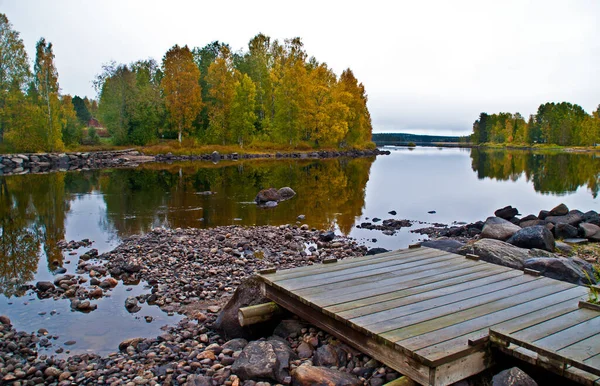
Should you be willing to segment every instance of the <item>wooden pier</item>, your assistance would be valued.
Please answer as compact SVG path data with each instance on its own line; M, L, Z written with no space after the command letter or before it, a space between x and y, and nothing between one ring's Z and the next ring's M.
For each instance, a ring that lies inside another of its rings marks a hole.
M466 257L434 249L421 247L335 262L261 274L264 295L309 322L373 357L422 385L448 385L483 371L493 364L492 347L586 385L600 385L600 311L579 307L579 301L587 299L588 288L536 275L536 271L526 272L479 261L475 255Z

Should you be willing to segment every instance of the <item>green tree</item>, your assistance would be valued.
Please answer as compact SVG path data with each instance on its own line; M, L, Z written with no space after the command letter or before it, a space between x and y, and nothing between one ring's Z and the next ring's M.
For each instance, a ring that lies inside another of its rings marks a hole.
M70 146L75 145L81 142L83 134L82 129L82 125L77 116L72 99L70 95L63 95L60 100L61 104L60 115L62 130L62 138L65 145Z
M5 14L0 13L0 144L4 139L4 134L9 128L7 123L9 111L7 103L9 99L21 98L15 94L23 92L26 87L31 75L27 54L22 40L17 31L13 30L12 26ZM12 127L18 129L17 125Z
M202 107L201 88L199 83L200 75L200 71L193 61L193 57L191 52L187 46L181 47L175 45L166 53L163 59L163 68L164 76L161 82L161 86L165 97L165 102L171 124L178 129L178 139L181 144L183 132L189 132Z
M87 106L83 99L76 95L72 99L72 103L76 113L76 115L82 125L87 125L92 116Z
M112 62L103 66L103 72L97 78L94 84L99 93L99 100L98 116L103 126L107 128L112 138L113 143L118 145L122 144L126 144L130 142L129 133L131 130L131 106L134 100L136 79L135 74L125 65L119 65Z
M254 131L257 118L255 111L255 107L256 89L255 85L247 74L243 74L240 80L235 83L235 94L232 105L231 114L231 127L233 136L237 143L243 147L244 143L248 143Z
M58 73L54 64L54 56L52 43L46 43L45 38L40 38L36 45L36 55L34 69L36 89L45 110L46 122L46 130L44 138L45 146L48 150L53 151L62 149L62 129L59 115L60 111Z
M217 58L209 67L206 79L210 100L207 104L209 121L208 131L209 137L225 144L231 139L230 122L230 117L232 105L235 94L236 71L233 66L231 54L227 46L222 46L221 52Z

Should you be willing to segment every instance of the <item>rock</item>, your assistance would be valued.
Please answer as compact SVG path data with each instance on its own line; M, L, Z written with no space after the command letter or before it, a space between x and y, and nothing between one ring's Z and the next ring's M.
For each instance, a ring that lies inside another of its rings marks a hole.
M496 210L494 213L495 216L503 219L508 220L514 217L518 214L518 210L517 209L512 207L513 206L506 206L506 207Z
M538 218L541 220L545 220L548 215L549 215L549 211L545 210L541 210L538 215Z
M583 221L582 215L577 211L571 211L565 215L555 216L550 216L546 217L546 221L554 224L555 225L560 223L564 223L576 226Z
M294 353L282 341L273 340L271 341L253 341L246 345L237 359L236 359L231 368L232 372L237 375L243 380L262 379L267 379L282 382L285 377L289 376L289 365L290 359L294 357Z
M277 191L279 195L281 200L286 200L291 198L295 196L296 194L296 192L292 189L289 187L283 187Z
M573 252L573 247L568 244L564 242L558 241L556 241L555 250L563 254L567 255L571 255Z
M274 188L268 188L270 189L265 189L260 191L255 198L255 202L258 204L265 203L270 201L274 201L276 202L280 200L280 197L278 191Z
M537 386L537 383L528 375L517 367L513 367L513 368L505 370L493 376L492 381L492 386Z
M529 220L523 221L522 219L519 223L519 225L522 229L523 228L534 226L541 225L545 226L547 223L547 221L538 219L532 219L534 220Z
M497 217L488 217L482 230L481 238L486 238L500 240L504 241L509 238L519 230L522 229L518 226L504 219Z
M363 382L357 377L348 373L324 367L320 367L308 365L303 365L294 369L291 374L293 379L292 384L294 386L313 386L317 385L328 386L356 386L363 385Z
M391 215L394 216L398 213L394 210L390 211L387 213Z
M564 242L571 245L578 245L587 244L588 242L588 240L584 238L575 238L571 239L564 239L563 242Z
M36 289L41 292L45 292L53 290L56 288L52 282L46 281L41 281L36 283Z
M262 336L268 336L279 321L276 318L268 322L256 324L244 327L240 326L238 318L238 312L240 308L248 306L270 302L270 300L264 297L261 292L261 282L255 277L250 277L242 282L235 291L228 303L224 306L215 323L215 328L222 333L226 339L241 338L250 340L258 338Z
M304 359L312 357L314 349L311 345L305 342L303 342L298 346L297 350L298 356L302 359Z
M561 203L561 204L552 209L548 212L548 216L563 216L569 213L569 210L567 206L563 203Z
M314 353L312 361L315 366L333 367L332 366L338 367L346 365L345 358L340 358L340 356L332 344L327 344L317 348L317 349ZM344 363L341 362L340 359L344 359Z
M582 231L582 235L586 238L591 241L600 241L600 227L596 225L589 223L583 223L579 225L579 227Z
M214 162L218 162L221 158L221 157L218 151L213 151L211 155L211 160Z
M470 245L467 245L458 251L461 254L471 253L479 256L481 260L495 264L509 267L517 269L523 269L525 260L526 260L530 257L527 249L520 248L508 243L499 240L489 239L482 239Z
M208 377L198 374L192 374L187 377L186 381L185 386L212 386L212 379Z
M531 221L535 220L539 220L540 219L536 216L532 214L530 214L520 219L520 221L519 226L521 222Z
M528 249L535 248L553 252L555 248L555 242L554 237L550 231L543 226L531 226L533 227L522 228L507 240L508 243L519 247Z
M225 351L225 349L229 349L233 351L241 351L248 343L247 339L237 338L235 339L230 340L222 345L222 347Z
M277 326L273 332L273 335L286 339L293 334L299 335L303 328L307 328L309 326L303 322L296 319L285 319L280 322Z
M298 215L297 218L298 221L302 221L305 220L306 216L302 214L300 215Z
M125 307L129 313L135 313L142 309L138 306L138 302L136 298L132 296L126 298L125 303Z
M578 236L578 229L575 227L569 224L563 223L559 223L555 225L554 231L555 237L558 238L562 239L575 238Z
M544 276L558 280L564 281L575 284L582 285L589 284L586 275L593 278L592 265L580 261L576 262L573 258L551 257L535 257L525 261L524 267L538 271Z
M459 249L463 247L466 244L454 239L437 239L435 240L429 240L421 243L421 246L426 247L433 248L441 250L452 253L457 253Z
M52 366L47 368L44 371L44 375L47 377L53 377L58 378L62 372L61 370L55 367Z
M366 255L374 255L382 253L388 252L390 251L384 248L375 247L377 248L372 248L367 251Z
M275 201L268 201L262 205L266 208L271 208L279 206L277 205L279 204Z
M320 234L319 235L319 240L323 242L328 242L332 241L335 237L335 233L332 231L328 231Z
M600 226L600 215L596 212L592 210L587 212L582 216L583 218L583 222L588 223L589 223Z
M0 323L6 326L11 326L11 321L9 317L5 315L0 315Z

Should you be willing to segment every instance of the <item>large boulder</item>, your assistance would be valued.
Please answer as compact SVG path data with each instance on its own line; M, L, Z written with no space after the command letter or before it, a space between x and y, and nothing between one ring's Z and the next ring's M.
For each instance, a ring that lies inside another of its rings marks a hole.
M600 226L600 215L596 212L592 210L585 213L584 212L583 218L583 222L588 223L589 223Z
M513 206L506 206L506 207L496 210L494 213L495 216L501 218L508 220L514 217L518 214L518 210L517 209L512 207Z
M482 239L470 245L467 245L459 250L459 254L464 254L471 253L479 256L481 260L495 264L517 269L523 269L525 260L526 260L530 257L527 249L520 248L508 243L499 240L491 239Z
M281 200L286 200L291 198L295 196L296 194L296 192L292 189L289 187L283 187L277 191L279 195Z
M357 377L348 373L324 367L320 367L308 365L302 365L292 370L292 385L295 386L356 386L363 385L363 382Z
M443 239L429 240L421 243L422 246L441 250L452 253L456 253L466 244L457 240L445 238Z
M533 226L529 227L523 228L518 231L507 240L507 242L518 247L530 249L533 248L542 249L548 251L553 252L555 248L555 239L551 232L545 226Z
M583 221L583 215L580 211L574 210L564 215L554 216L550 216L546 217L546 221L554 224L565 223L571 225L576 226Z
M271 380L283 383L285 378L289 376L290 361L296 359L295 354L287 344L280 340L267 340L253 341L246 345L239 356L232 365L231 371L243 380Z
M523 228L540 225L545 226L549 223L548 222L544 220L537 219L533 219L531 220L527 220L523 221L522 219L519 223L519 226Z
M582 231L582 235L586 238L591 241L600 241L600 227L596 225L589 223L583 223L579 225L579 227Z
M226 340L241 338L251 340L256 339L260 337L269 336L279 321L277 318L267 322L242 327L239 323L238 314L240 308L270 302L268 298L263 297L261 291L261 281L254 276L247 279L240 284L229 301L223 308L215 323L215 328L222 333Z
M276 201L274 202L280 201L281 198L277 189L273 188L268 188L270 189L264 189L259 192L255 198L255 202L258 204L265 203L269 201Z
M541 275L558 280L569 282L574 284L583 285L589 284L588 277L593 279L593 269L591 265L579 259L558 257L535 257L525 261L525 268L529 268L540 272Z
M511 237L516 232L521 229L519 226L512 223L504 219L497 217L488 217L483 228L480 237L484 238L500 240L504 241Z
M335 345L331 344L326 344L317 348L317 349L314 353L312 361L315 366L320 366L329 367L333 366L337 367L344 366L347 364L346 356L347 358L347 352L341 349L337 350Z
M563 223L557 223L554 229L555 238L562 239L576 238L578 235L578 228L575 227L569 224Z
M528 375L517 367L513 367L513 368L505 370L493 376L492 381L492 386L537 386L537 383Z
M569 212L569 208L563 203L560 204L552 209L548 212L548 216L561 216L565 215Z

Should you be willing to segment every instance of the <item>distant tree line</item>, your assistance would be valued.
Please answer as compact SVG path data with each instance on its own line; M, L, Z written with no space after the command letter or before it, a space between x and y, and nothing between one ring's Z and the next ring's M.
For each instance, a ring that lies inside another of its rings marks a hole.
M229 45L215 41L202 48L193 48L174 46L166 53L160 65L152 59L139 61L128 65L112 63L105 66L95 83L99 96L99 119L109 130L116 144L146 144L159 137L183 139L188 138L197 143L232 144L243 146L253 141L277 143L293 146L303 142L313 146L363 146L371 141L371 123L364 86L359 83L350 69L345 70L339 78L327 65L307 56L300 38L288 39L282 44L261 33L250 40L247 51L232 53Z
M0 13L0 144L16 151L62 151L65 145L74 145L84 140L83 126L90 120L92 112L98 107L95 101L60 94L57 71L54 62L53 44L40 37L36 45L36 53L32 72L23 42L18 32L14 31L6 15Z
M529 116L527 122L521 114L503 113L493 114L481 113L478 119L473 123L473 133L470 140L474 143L533 144L552 144L564 146L590 146L600 143L600 106L591 114L586 113L581 106L565 102L560 103L546 103L539 106L537 114Z
M372 136L372 140L377 144L388 144L412 142L417 143L454 143L465 142L467 137L453 136L425 135L402 133L374 133Z

